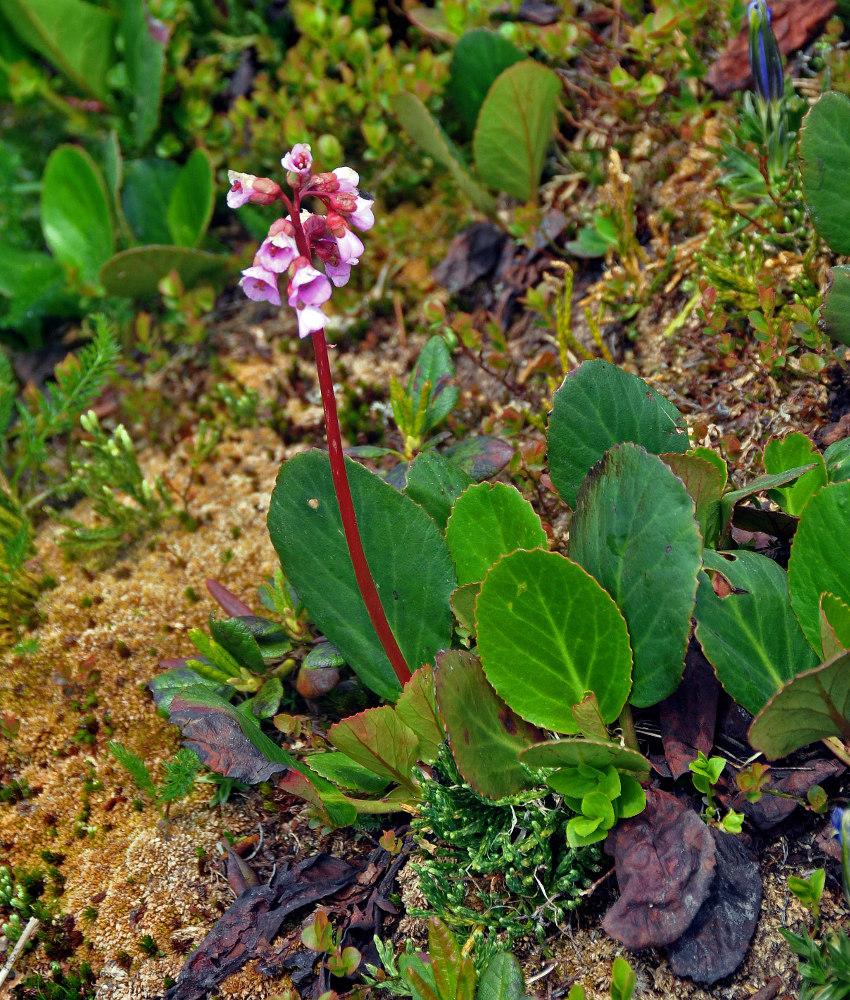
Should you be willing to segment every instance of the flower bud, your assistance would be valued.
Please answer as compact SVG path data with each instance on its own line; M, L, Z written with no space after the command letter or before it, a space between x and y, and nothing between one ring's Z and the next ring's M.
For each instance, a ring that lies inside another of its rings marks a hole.
M781 55L771 25L771 11L764 0L749 0L748 9L749 35L749 55L756 93L767 104L779 102L783 98L784 90L783 69Z

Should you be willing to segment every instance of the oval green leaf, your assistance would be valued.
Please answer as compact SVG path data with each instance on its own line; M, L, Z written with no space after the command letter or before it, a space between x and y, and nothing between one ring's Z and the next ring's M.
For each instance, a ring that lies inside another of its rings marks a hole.
M531 723L568 734L578 731L570 709L590 690L594 691L605 723L616 720L629 694L631 671L631 653L625 621L610 596L583 568L560 554L539 550L517 551L500 559L486 574L476 605L479 651L486 677L508 705Z
M198 148L193 151L179 172L171 195L166 214L166 218L171 240L176 246L195 247L205 233L213 212L214 200L214 172L209 156L205 150Z
M811 500L802 515L793 541L788 570L788 583L792 606L807 638L814 649L820 649L820 600L823 593L829 592L845 603L850 604L850 573L848 569L847 549L848 527L850 523L850 481L831 484L821 489Z
M391 705L385 705L377 708L368 709L331 726L327 735L331 743L354 761L375 774L397 783L416 793L416 785L412 771L418 759L418 737L401 719Z
M799 153L804 196L812 222L818 232L834 252L850 256L850 177L847 166L850 155L850 98L838 92L827 92L821 96L805 116L800 132Z
M273 492L268 517L269 531L287 577L318 627L337 647L364 683L383 697L395 700L400 686L372 626L358 588L343 532L327 454L316 451L294 457L283 465ZM450 644L452 626L449 598L457 584L449 550L431 518L419 506L354 461L345 462L365 553L391 628L411 671L432 660L434 653Z
M486 28L480 28L465 33L453 48L448 92L470 136L475 127L480 109L490 88L499 75L510 66L526 59L525 53L503 36Z
M482 796L496 800L531 787L534 783L527 770L518 761L518 753L541 739L542 732L519 717L506 705L486 679L476 656L466 650L451 650L437 653L435 674L437 703L449 738L449 744L458 769L465 779Z
M730 592L723 597L717 595L708 573L701 573L696 605L697 637L720 682L731 697L755 716L786 681L818 664L818 657L806 639L791 608L785 572L773 560L753 552L718 553L707 550L703 554L705 569L720 575L729 585Z
M108 96L106 74L117 59L113 39L116 27L116 15L101 5L80 0L0 0L0 10L8 19L23 40L69 78L76 85L97 98L104 99Z
M485 182L496 189L523 201L529 201L536 197L546 151L554 131L554 114L557 97L561 89L560 79L554 71L533 60L524 60L503 71L491 86L479 113L473 140L473 152L476 169Z
M580 491L570 531L570 556L588 571L612 597L627 621L634 657L632 704L641 707L652 705L673 693L681 679L701 561L702 541L693 503L684 486L661 459L628 442L611 449L587 477Z
M156 295L159 282L173 270L178 272L184 288L190 288L205 281L216 281L225 270L228 262L226 258L200 250L183 247L155 245L128 249L112 256L102 267L99 278L108 294L133 298L148 298Z
M455 503L446 527L446 540L455 563L459 585L481 582L490 567L502 556L519 549L547 548L547 538L539 517L515 487L500 483L483 483L467 488Z
M796 677L774 695L753 721L748 736L751 745L772 760L782 758L802 747L830 737L837 737L850 742L850 652L843 652L832 660Z
M114 235L107 190L102 173L89 154L79 146L63 145L54 150L48 159L42 179L41 223L45 241L57 260L76 269L79 281L89 285L98 285L100 268L114 252Z
M566 504L574 509L581 483L590 468L598 462L609 448L623 442L635 442L652 454L683 453L689 448L685 422L674 406L642 380L603 360L585 361L566 377L554 396L548 435L550 474L553 484Z

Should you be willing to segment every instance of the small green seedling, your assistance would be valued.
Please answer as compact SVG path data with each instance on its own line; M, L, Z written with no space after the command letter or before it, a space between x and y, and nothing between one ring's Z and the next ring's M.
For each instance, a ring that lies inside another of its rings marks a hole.
M106 745L108 750L119 764L128 771L136 786L156 804L162 808L163 816L167 821L172 803L189 795L193 789L197 775L202 766L197 754L187 748L180 749L171 761L164 761L162 765L163 777L159 784L155 781L143 759L116 741L109 741Z
M332 975L339 977L351 977L360 965L361 953L354 947L341 948L341 937L335 933L325 912L318 909L311 925L304 928L301 936L302 942L308 949L327 955L327 968Z
M636 975L627 960L619 956L614 959L612 966L612 975L609 993L612 1000L630 1000L634 993L636 985ZM583 986L579 983L574 983L569 992L567 1000L586 1000L586 994Z
M699 750L697 759L689 764L695 789L703 794L706 807L704 814L704 818L709 824L717 827L728 833L740 833L744 818L744 814L730 810L721 820L714 799L713 786L717 784L726 764L725 759L718 757L708 758Z
M601 841L618 820L635 816L643 810L646 804L645 794L639 782L631 775L618 771L611 765L599 769L583 763L575 767L562 768L546 780L549 786L563 795L565 804L577 814L567 825L567 835L570 846L574 848L591 844Z
M816 932L820 918L820 901L825 887L825 869L817 869L806 879L794 876L789 876L788 885L789 890L813 916Z

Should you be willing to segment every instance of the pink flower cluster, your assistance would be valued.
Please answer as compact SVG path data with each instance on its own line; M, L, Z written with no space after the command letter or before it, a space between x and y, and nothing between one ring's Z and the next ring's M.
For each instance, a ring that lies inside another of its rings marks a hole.
M227 196L228 207L237 208L245 204L268 205L281 201L288 214L273 222L250 267L243 271L240 285L249 299L281 305L278 275L288 275L287 303L296 310L300 337L325 328L326 316L321 307L331 296L332 286L341 287L349 280L351 268L359 262L364 246L351 227L364 231L374 226L373 200L361 197L358 188L359 176L352 168L340 167L330 172L313 175L311 146L300 142L281 159L292 194L291 200L276 182L266 178L229 170L230 190ZM301 200L308 195L325 204L328 213L323 216L301 209ZM323 270L314 266L314 258Z

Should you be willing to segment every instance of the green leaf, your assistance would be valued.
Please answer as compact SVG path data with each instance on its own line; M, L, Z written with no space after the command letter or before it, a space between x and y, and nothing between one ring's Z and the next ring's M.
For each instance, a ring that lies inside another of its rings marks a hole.
M143 244L169 245L173 240L166 216L180 173L180 168L174 161L155 158L124 161L124 175L121 192L122 211L137 240Z
M195 249L171 246L146 246L128 249L113 256L102 267L100 277L107 294L132 298L148 298L158 294L157 286L161 280L173 270L179 274L183 286L188 289L205 281L216 281L227 267L227 258Z
M843 652L830 661L800 675L786 684L761 710L750 727L748 738L752 746L766 755L771 760L782 758L802 747L830 737L837 737L850 742L850 652Z
M429 920L429 954L433 973L438 992L442 1000L455 1000L457 995L458 979L462 960L461 950L453 934L442 920L434 917Z
M419 741L418 759L426 763L431 763L437 758L440 748L445 740L445 733L438 711L435 697L433 668L429 665L425 665L415 672L405 686L395 706L398 717L415 732Z
M480 976L475 1000L524 1000L526 985L518 960L512 953L502 951L493 956Z
M352 759L344 753L332 751L323 753L311 754L305 761L310 768L321 776L348 790L379 796L389 785L390 779L385 776L376 774L374 770Z
M123 44L122 50L132 103L130 115L134 144L140 149L150 139L158 125L162 92L166 44L154 37L149 21L145 0L120 0L120 17L118 32Z
M628 442L612 448L586 478L578 497L570 532L570 555L610 593L627 622L634 658L631 703L639 707L651 706L671 694L681 679L701 561L702 539L694 515L694 503L682 484L661 459Z
M776 562L759 554L742 550L731 553L716 553L707 549L703 554L705 568L710 573L701 573L695 615L697 622L696 635L721 684L732 698L755 715L782 684L798 673L816 666L818 658L804 635L791 608L786 575ZM732 592L722 597L717 596L709 576L716 573L729 583Z
M834 443L826 448L823 454L827 469L828 477L830 482L838 482L850 480L850 436Z
M542 733L515 714L496 693L485 678L478 658L466 650L451 650L437 653L436 679L437 701L449 738L449 742L458 769L465 779L480 795L490 799L500 799L532 786L534 782L517 759L517 752L540 740Z
M501 483L483 483L467 488L454 504L446 529L446 540L456 567L459 585L480 582L490 567L502 556L519 549L547 548L548 541L539 517L515 487Z
M629 694L631 670L631 654L625 621L610 596L582 567L562 555L537 549L532 551L517 551L500 559L486 574L476 606L479 652L487 679L509 706L533 724L569 734L577 729L569 707L583 699L585 691L594 690L606 724L617 718Z
M616 819L612 803L609 797L603 791L591 791L582 798L582 814L588 818L595 819L606 829L611 829Z
M192 686L209 686L215 694L226 699L233 693L233 689L228 685L206 680L196 671L187 667L176 667L156 676L145 685L151 692L157 709L167 712L175 696L186 688Z
M418 761L418 737L401 719L392 706L386 705L376 708L368 709L331 726L327 735L331 743L353 760L375 773L399 784L416 794L417 787L411 771Z
M281 680L277 677L267 678L251 700L251 710L256 717L262 719L268 719L274 716L278 710L283 697L283 686Z
M116 20L115 14L99 5L78 0L0 0L0 9L23 40L64 74L77 86L99 99L106 99L108 95L106 75L116 58L114 43Z
M527 58L525 53L501 35L485 28L479 28L466 33L459 39L452 52L448 93L469 134L474 130L481 107L490 88L499 75L510 66Z
M395 699L400 685L373 629L355 579L343 532L327 454L315 451L292 458L282 466L271 500L268 519L270 533L287 577L320 630L336 645L360 678L382 697ZM445 543L433 521L417 504L356 463L346 459L346 467L366 557L390 625L411 670L431 661L435 652L450 645L452 626L449 598L456 585L454 569Z
M191 154L179 172L167 208L166 219L171 241L178 246L195 247L205 233L213 212L214 200L214 172L209 156L205 150L197 148Z
M821 643L823 659L827 660L845 650L850 650L850 606L832 594L824 593L821 597L820 607L821 611Z
M806 435L800 432L792 432L781 438L771 437L765 446L763 460L766 474L780 474L790 469L814 463L815 468L799 477L792 485L769 491L768 496L785 511L794 516L799 516L811 498L827 481L826 465L823 457L814 444Z
M827 286L825 291L820 317L820 325L830 338L846 346L850 346L850 265L838 265L829 269Z
M817 231L835 253L850 256L850 177L847 170L847 164L850 157L850 98L838 92L827 92L813 105L803 120L799 141L799 154L804 196L811 220Z
M0 318L0 327L13 330L25 337L37 334L40 329L42 320L47 316L65 317L80 314L79 297L70 292L63 267L50 254L39 251L19 249L0 244L0 295L11 299L7 311Z
M470 477L451 461L434 451L428 451L415 456L407 471L407 480L404 493L426 510L441 530L445 530L446 524L454 502L471 482Z
M850 481L829 484L819 491L811 500L802 515L793 542L788 568L788 583L792 606L807 638L815 650L820 648L820 600L823 593L830 593L845 603L850 605L850 575L847 558L847 534L850 521Z
M616 956L612 965L612 980L610 990L611 1000L630 1000L634 992L636 984L636 977L634 972L626 959Z
M447 168L457 186L477 209L488 215L494 215L497 201L475 179L466 167L458 150L418 97L411 93L402 91L391 98L392 108L405 132L432 158Z
M554 133L556 100L561 90L561 81L554 71L530 59L515 64L502 72L490 88L479 113L473 139L473 153L476 170L487 184L511 196L526 202L536 199L546 151Z
M618 820L630 818L642 812L646 805L646 797L644 789L638 780L629 774L620 774L621 793L615 804Z
M90 286L98 284L100 267L114 252L114 238L106 184L99 169L89 154L79 146L63 145L54 150L48 159L42 179L41 207L41 223L45 241L57 260L74 268L80 282Z
M716 464L706 458L689 453L681 454L670 453L659 456L683 482L696 507L696 513L705 545L713 548L718 544L721 528L721 499L726 480L726 474L720 470Z
M603 360L584 362L567 376L555 394L550 418L548 443L551 479L563 501L574 510L581 481L610 447L623 442L635 442L653 454L685 452L689 446L684 420L673 406L642 380Z
M430 430L448 416L457 403L459 396L459 388L455 382L455 370L449 349L443 337L435 335L430 338L417 359L409 379L407 393L411 399L418 400L425 383L430 381L431 387L424 431Z
M257 674L265 673L265 663L258 643L248 626L238 618L232 618L225 620L220 620L211 615L209 621L212 638L229 653L236 660L238 664Z
M450 600L451 608L460 626L474 636L476 632L475 620L474 616L475 606L480 589L480 583L472 583L460 587L452 593Z
M520 754L521 761L529 766L540 767L577 767L581 764L600 769L611 765L619 771L630 771L643 780L648 779L651 767L649 761L637 751L619 744L586 738L573 739L551 740L536 744Z

